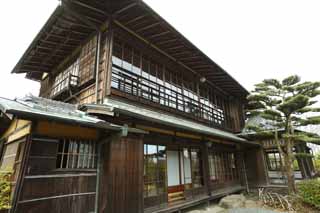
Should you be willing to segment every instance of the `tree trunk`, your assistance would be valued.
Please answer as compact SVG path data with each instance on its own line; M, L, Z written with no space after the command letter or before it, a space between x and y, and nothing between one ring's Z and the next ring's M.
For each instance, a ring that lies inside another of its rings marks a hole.
M287 142L286 146L287 150L285 151L287 151L285 155L285 164L286 162L285 169L287 174L287 178L288 190L289 194L295 194L296 192L295 178L294 177L293 160L294 156L293 155L293 148L292 141L289 139Z
M280 166L282 178L286 177L285 176L285 170L286 172L285 165L286 165L284 160L285 158L283 148L282 150L280 139L279 141L278 131L279 130L275 129L275 139L277 146L280 156L280 161L281 165Z

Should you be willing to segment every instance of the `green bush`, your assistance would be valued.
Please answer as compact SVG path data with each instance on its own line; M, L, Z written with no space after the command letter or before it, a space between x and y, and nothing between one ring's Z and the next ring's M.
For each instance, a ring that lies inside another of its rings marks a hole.
M0 210L9 209L10 207L10 202L11 188L11 184L9 180L11 175L11 173L9 172L1 172L0 170Z
M311 180L308 180L300 182L297 186L298 186L298 193L304 202L314 206L320 209L320 179L315 179Z

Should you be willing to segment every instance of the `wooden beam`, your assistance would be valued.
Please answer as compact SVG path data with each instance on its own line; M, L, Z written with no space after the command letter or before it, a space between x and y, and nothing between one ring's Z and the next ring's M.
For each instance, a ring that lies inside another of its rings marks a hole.
M82 36L89 36L87 35L91 33L89 32L78 31L74 29L66 28L56 25L53 25L52 28L65 31L70 31L75 34L78 34Z
M103 15L108 15L108 14L107 12L91 6L87 4L85 4L76 0L73 0L72 3L74 3L80 6L84 7L93 11L99 13Z
M53 37L61 39L65 39L65 36L60 35L53 33L47 33L46 31L47 36L49 37ZM80 42L83 40L81 39L69 38L70 41ZM70 33L73 33L71 30Z
M51 58L55 56L55 55L58 51L63 45L65 43L68 41L68 38L70 34L68 35L66 36L68 37L66 37L64 42L60 42L56 47L51 53L52 54L49 54L46 58L42 60L41 65L48 62Z
M61 42L59 43L60 42L55 42L41 39L40 42L41 42L53 45L53 46L57 46L57 45L61 44ZM73 45L64 43L61 45L65 47L75 48L76 46L77 45Z
M178 41L178 39L169 39L171 40L166 40L162 42L157 42L156 44L160 46L166 44Z
M124 25L128 25L137 21L144 18L145 17L147 16L145 15L141 15L139 16L138 16L125 23L124 24Z
M183 48L185 48L185 46L183 45L179 45L177 46L171 47L167 49L165 49L170 51L172 50L175 50Z
M166 32L157 33L159 34L154 34L150 36L145 36L149 38L147 39L154 39L154 38L169 34L170 33L172 32L169 31L164 31Z
M195 56L191 56L183 58L178 59L182 61L188 60L195 59L196 59L200 57L199 55Z
M92 30L92 28L87 26L88 25L84 25L80 23L78 23L72 20L71 22L71 20L66 18L67 17L60 17L58 18L59 22L60 22L71 25L81 27L88 30Z
M28 65L25 64L21 66L20 69L34 70L32 69L38 70L40 67L41 66L41 70L47 72L51 71L50 68L49 68L45 66L41 65L38 66Z
M192 66L193 69L204 68L209 68L213 69L212 65L198 65L196 66Z
M137 33L147 30L156 26L162 23L158 22L156 22L156 23L148 25L142 28L135 30L136 34Z
M140 2L135 2L133 3L132 3L118 10L113 13L113 18L116 18L119 14L124 12L128 10L133 7L137 6L139 3Z
M85 24L89 27L97 31L99 31L99 27L91 21L86 17L77 12L76 11L76 10L69 1L70 0L62 0L62 5L65 10L77 19Z
M122 28L129 33L139 39L143 42L145 43L154 49L158 52L172 60L177 63L177 64L181 66L192 73L196 74L200 76L200 74L198 73L193 69L185 65L185 64L168 54L164 51L159 48L155 45L145 39L137 34L136 33L125 26L118 21L116 20L114 20L114 23L118 25L118 26ZM215 86L212 82L208 81L209 84L216 89L221 93L225 95L230 95L225 91L224 91L220 88Z

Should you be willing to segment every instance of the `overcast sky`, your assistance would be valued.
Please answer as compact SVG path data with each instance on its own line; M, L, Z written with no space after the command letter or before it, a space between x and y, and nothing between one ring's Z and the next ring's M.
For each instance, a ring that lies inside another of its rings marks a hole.
M251 91L254 84L266 78L282 78L291 74L298 74L305 80L320 80L320 0L209 0L187 1L175 0L144 0L155 10L177 29L217 63L221 66L246 88ZM1 3L0 12L0 24L1 28L0 39L0 96L10 98L21 97L28 93L38 94L38 83L25 79L23 75L9 74L28 46L44 24L58 4L58 0L10 0Z

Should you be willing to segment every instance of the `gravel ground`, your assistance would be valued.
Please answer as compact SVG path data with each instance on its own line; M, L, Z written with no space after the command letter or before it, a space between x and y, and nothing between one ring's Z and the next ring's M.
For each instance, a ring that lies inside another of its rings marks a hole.
M274 211L258 208L237 208L239 209L233 209L229 210L228 209L229 213L279 213Z

